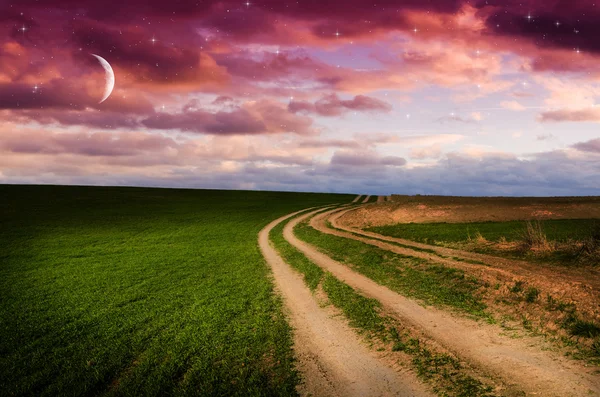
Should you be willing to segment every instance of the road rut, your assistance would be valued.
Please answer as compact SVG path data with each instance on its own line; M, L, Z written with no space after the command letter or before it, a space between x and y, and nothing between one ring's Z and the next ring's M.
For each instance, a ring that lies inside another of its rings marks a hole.
M299 391L302 395L323 396L432 396L413 374L397 372L375 357L375 353L369 350L359 339L356 333L343 321L339 317L332 317L335 313L332 308L321 308L299 274L282 259L269 242L269 232L279 223L298 213L294 213L280 218L267 225L259 234L259 247L268 264L272 269L276 285L283 298L291 325L294 329L294 347L298 360L298 367L303 376L304 381Z

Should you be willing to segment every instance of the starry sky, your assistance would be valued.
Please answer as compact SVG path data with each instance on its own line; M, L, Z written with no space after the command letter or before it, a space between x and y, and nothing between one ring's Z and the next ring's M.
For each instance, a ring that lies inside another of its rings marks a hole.
M0 11L0 182L345 192L378 194L527 195L600 195L600 4L593 0L342 0L256 0L252 1L174 0L1 0ZM117 78L113 93L101 104L106 72L92 53L108 60Z

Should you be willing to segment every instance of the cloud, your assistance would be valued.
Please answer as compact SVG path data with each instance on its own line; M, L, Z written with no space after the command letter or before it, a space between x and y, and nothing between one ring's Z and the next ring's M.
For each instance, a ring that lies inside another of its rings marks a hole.
M541 113L538 117L539 122L600 122L600 107L592 107L594 108L578 109L566 109L554 110Z
M600 154L600 138L596 138L598 139L594 139L584 142L582 142L572 145L572 147L580 151Z
M501 101L500 106L506 109L512 110L515 111L522 111L526 110L526 107L525 107L518 102L516 101Z
M552 140L557 138L552 134L548 133L546 134L539 134L536 136L536 140L541 141L547 141Z
M366 167L381 166L391 166L398 167L406 165L406 160L403 158L395 156L381 156L374 152L368 151L359 151L337 150L332 157L330 163L333 166L361 167L366 166Z
M317 132L312 125L313 121L309 117L298 115L288 112L284 105L274 101L265 100L247 102L241 106L228 111L222 111L212 112L186 107L179 113L158 113L145 119L140 123L149 128L167 130L176 129L187 132L230 135L237 134L258 134L291 132L302 135L311 135Z
M455 122L465 123L469 124L473 124L477 123L477 120L473 118L469 117L470 118L465 118L459 115L452 113L452 114L440 117L435 120L440 123Z
M413 159L423 160L424 159L436 159L441 157L442 153L441 146L438 144L420 148L412 148L410 152L410 157Z
M392 109L391 105L378 99L362 95L356 95L353 99L345 100L340 99L337 94L331 94L321 98L314 103L303 101L291 101L288 106L289 111L293 113L302 112L311 113L315 113L322 116L336 116L340 115L346 111L358 111L363 112L367 111L380 112L388 112Z

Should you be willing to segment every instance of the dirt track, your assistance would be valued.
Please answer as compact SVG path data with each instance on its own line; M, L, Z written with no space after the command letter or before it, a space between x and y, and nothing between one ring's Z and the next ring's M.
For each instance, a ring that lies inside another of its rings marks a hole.
M259 233L259 246L264 257L272 269L277 288L282 295L294 333L294 347L299 363L298 367L303 376L304 382L299 391L302 395L323 396L428 396L433 395L410 373L399 373L386 365L359 340L355 332L339 317L333 317L336 313L331 307L327 308L320 307L300 275L294 271L283 260L269 243L269 233L275 225L296 214L291 214L273 221Z
M377 199L377 203L381 203L386 201L386 196L378 196Z
M362 202L363 203L367 203L369 200L371 196L369 195L368 194Z
M353 203L359 202L357 201L363 196L361 195L357 195L352 202Z
M422 330L426 334L491 377L497 376L504 380L506 385L520 388L533 395L554 396L576 396L600 394L599 380L580 364L569 360L556 353L539 350L539 341L534 338L513 339L503 335L498 327L460 318L434 308L425 308L413 301L398 294L322 254L313 247L296 238L293 234L293 226L313 213L309 213L293 220L284 228L284 237L314 262L365 295L379 300L385 308L399 318L409 322ZM322 232L327 232L313 222Z
M556 295L567 295L582 308L587 308L592 313L597 313L597 307L589 307L591 302L599 302L600 286L599 270L589 269L561 268L554 266L547 266L533 265L527 262L443 247L435 246L403 239L386 236L345 225L340 218L353 209L340 210L332 210L327 214L332 214L328 219L334 227L341 230L334 230L326 227L323 218L328 215L322 215L313 219L312 224L322 232L336 235L361 241L396 253L418 257L466 270L477 275L496 273L501 279L510 280L534 280L538 287L548 293ZM479 261L486 265L473 264L461 261L457 261L449 258L455 258ZM434 251L437 255L426 252L409 249L412 247ZM401 244L410 247L406 248L390 244L385 241ZM447 257L442 259L439 255Z

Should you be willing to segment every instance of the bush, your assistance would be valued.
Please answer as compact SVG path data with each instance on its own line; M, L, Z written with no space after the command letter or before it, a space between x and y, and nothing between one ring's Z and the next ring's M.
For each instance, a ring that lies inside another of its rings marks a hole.
M549 242L545 233L543 230L542 223L538 220L534 221L527 221L525 225L525 229L521 233L521 248L524 250L534 250L547 252L553 250L553 245Z

